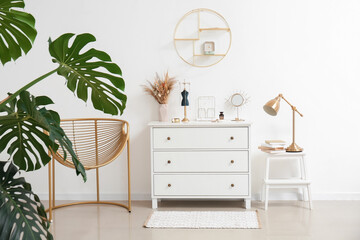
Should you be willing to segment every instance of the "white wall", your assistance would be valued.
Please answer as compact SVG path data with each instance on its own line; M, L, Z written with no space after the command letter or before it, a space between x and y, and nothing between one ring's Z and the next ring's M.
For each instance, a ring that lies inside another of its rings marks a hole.
M198 95L216 95L218 111L222 109L226 98L236 89L244 91L251 97L251 101L241 113L243 118L253 122L252 147L253 194L255 199L260 191L264 168L264 155L255 148L266 139L275 138L291 141L291 111L284 101L277 117L268 116L262 109L264 103L282 92L304 115L304 119L297 118L297 141L308 153L309 172L313 181L313 194L316 199L360 199L360 159L356 152L360 143L359 85L360 73L360 2L355 0L307 0L299 1L277 0L229 0L225 1L211 0L176 1L172 0L108 0L104 1L86 0L51 0L28 0L26 9L36 17L39 35L31 52L17 61L0 68L1 87L0 96L5 97L7 92L16 90L27 82L57 67L51 62L47 47L48 36L55 38L66 32L82 33L89 32L97 36L97 42L91 46L108 52L123 71L128 99L127 107L122 118L131 123L131 157L132 191L135 199L150 198L150 166L148 121L157 120L157 103L143 92L141 84L153 79L155 72L162 73L167 70L174 76L191 82L191 101L193 105ZM177 22L186 12L201 7L213 9L224 16L232 29L233 43L228 55L218 64L209 68L197 68L187 65L176 55L172 40L174 28ZM63 118L84 117L105 117L101 113L76 98L64 85L64 79L55 75L30 89L34 95L47 94L57 103L53 108L59 112ZM94 195L94 175L89 172L89 181L85 185L71 170L59 168L57 176L57 190L60 198L85 198ZM126 183L118 183L126 179L124 161L117 161L104 169L101 176L102 190L109 197L126 197ZM26 175L36 191L45 199L47 191L47 168ZM181 117L179 90L175 90L170 101L171 117ZM235 115L235 111L226 111L226 117L230 118ZM195 107L191 106L191 114L194 118ZM288 195L276 195L280 198Z

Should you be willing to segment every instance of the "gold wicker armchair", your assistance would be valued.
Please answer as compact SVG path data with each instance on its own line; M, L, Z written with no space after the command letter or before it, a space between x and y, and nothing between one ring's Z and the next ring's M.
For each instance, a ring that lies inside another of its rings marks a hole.
M64 152L60 148L57 153L52 154L52 159L49 163L49 208L45 211L49 211L49 220L52 220L52 210L63 207L81 204L110 204L126 208L131 213L130 169L129 140L129 123L123 120L113 119L70 119L61 121L61 126L73 144L73 148L78 157L79 160L83 165L86 170L96 169L97 201L91 201L77 202L59 205L55 205L55 160L67 167L74 168L74 166L71 160L71 155L67 153L67 161L63 159ZM100 201L99 186L99 168L108 164L115 160L122 152L125 147L127 144L127 163L128 185L128 205L106 201Z

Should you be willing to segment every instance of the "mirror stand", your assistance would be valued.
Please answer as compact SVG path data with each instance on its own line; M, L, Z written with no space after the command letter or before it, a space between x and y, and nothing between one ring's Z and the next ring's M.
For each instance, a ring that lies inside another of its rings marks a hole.
M239 107L241 106L238 106L236 107L237 111L237 117L233 120L231 121L246 121L244 119L240 119L239 116Z

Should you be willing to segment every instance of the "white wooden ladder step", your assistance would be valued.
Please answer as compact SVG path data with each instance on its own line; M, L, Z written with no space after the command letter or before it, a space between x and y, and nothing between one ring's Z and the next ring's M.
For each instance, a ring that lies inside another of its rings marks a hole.
M311 181L310 180L296 179L271 179L265 180L264 178L264 182L269 185L275 184L274 185L278 184L287 185L307 185L311 183Z

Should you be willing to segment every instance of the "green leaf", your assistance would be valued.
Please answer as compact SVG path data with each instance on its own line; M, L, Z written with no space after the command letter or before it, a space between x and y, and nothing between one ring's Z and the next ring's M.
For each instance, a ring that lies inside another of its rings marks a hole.
M26 182L24 178L15 178L15 176L18 172L18 169L10 162L0 162L0 239L17 240L22 238L27 240L50 239L54 238L48 230L49 224L44 208L38 196L32 192L31 185Z
M23 9L25 5L23 0L1 0L0 3L0 60L3 65L9 61L18 59L22 55L23 51L25 54L32 48L32 44L36 38L37 32L35 28L35 19L31 14L21 11L14 9Z
M45 96L39 96L35 98L36 104L36 105L41 106L52 104L54 103L49 97Z
M110 57L107 53L92 48L88 50L83 50L87 44L96 40L94 36L88 33L77 35L69 47L69 41L76 35L68 33L61 36L54 41L49 40L49 49L50 55L54 58L53 62L59 63L58 74L64 76L67 81L67 87L79 98L86 102L89 100L88 92L91 92L91 100L95 109L114 115L122 114L126 106L127 97L124 93L125 83L121 76L122 72L119 66L112 62Z
M8 104L6 109L0 111L6 111L9 115L0 116L0 153L6 149L14 164L22 170L31 171L38 169L46 165L51 159L47 151L52 151L56 152L60 146L64 151L69 153L75 166L76 173L83 176L84 181L86 181L86 175L84 167L79 161L72 147L72 144L60 126L60 116L54 111L48 110L44 107L40 108L39 105L47 105L53 101L49 98L44 96L36 97L32 96L28 91L22 91L17 99ZM44 130L50 133L45 135Z

